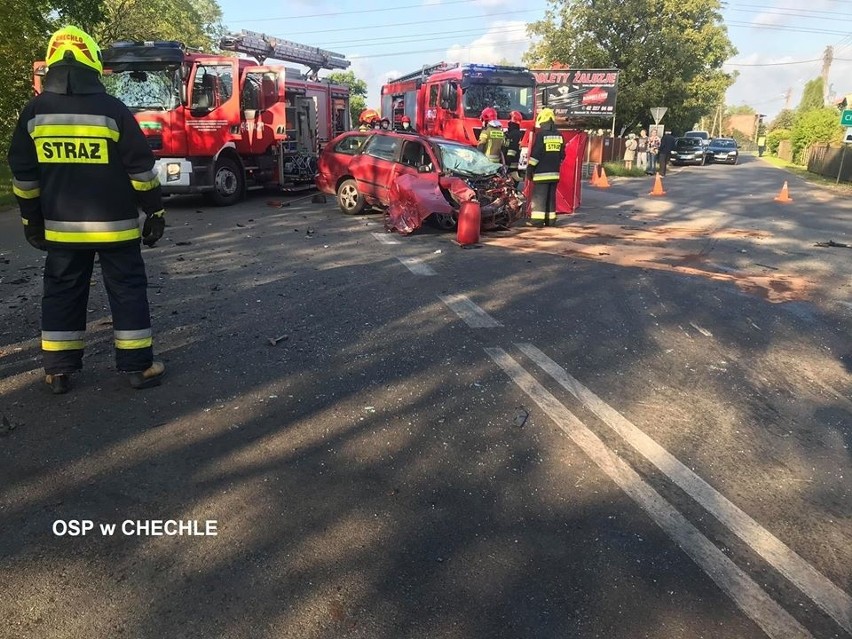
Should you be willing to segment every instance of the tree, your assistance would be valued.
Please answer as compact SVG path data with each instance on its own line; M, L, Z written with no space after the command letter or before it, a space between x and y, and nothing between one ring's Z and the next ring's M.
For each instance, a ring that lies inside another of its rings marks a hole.
M837 110L829 106L817 109L812 109L803 114L797 119L791 134L794 162L802 163L804 151L811 145L820 142L836 142L842 139L843 129L839 123Z
M824 107L823 88L823 82L822 77L817 77L807 82L804 88L801 100L796 111L800 114L802 114L815 109L821 109Z
M104 19L93 29L92 34L104 46L120 40L177 40L191 48L212 52L217 51L219 41L224 32L221 9L216 0L104 0Z
M720 0L548 0L550 5L543 20L531 24L528 29L530 35L539 38L524 57L529 65L546 67L558 62L575 68L620 68L616 128L630 128L649 119L649 109L656 106L668 106L665 124L677 130L687 129L719 103L734 77L722 71L722 63L736 53L721 19Z
M754 115L758 112L752 107L747 105L732 106L730 104L727 108L727 113L725 114L729 116L744 115Z
M327 75L325 79L335 84L343 85L349 87L350 93L350 110L351 122L354 124L358 122L358 117L362 111L366 108L366 97L368 90L366 82L356 77L353 71L335 71Z
M769 132L780 129L789 130L793 128L796 118L796 113L790 109L782 109L769 125Z

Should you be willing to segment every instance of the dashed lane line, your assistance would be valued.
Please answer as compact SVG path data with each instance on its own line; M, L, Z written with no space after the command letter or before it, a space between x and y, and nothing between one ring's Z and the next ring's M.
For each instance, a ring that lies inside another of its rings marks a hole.
M503 326L467 297L463 295L440 295L440 299L464 321L470 328L490 328Z
M486 352L520 389L528 395L586 455L660 526L731 599L751 619L772 639L812 639L812 635L729 558L638 475L636 471L614 453L586 426L501 348L485 348Z
M437 272L418 258L408 257L396 257L400 262L408 268L413 274L423 276L435 276Z
M776 569L848 632L852 635L852 597L823 575L801 557L691 470L670 453L568 373L560 366L532 344L515 344L521 351L624 439L637 451Z

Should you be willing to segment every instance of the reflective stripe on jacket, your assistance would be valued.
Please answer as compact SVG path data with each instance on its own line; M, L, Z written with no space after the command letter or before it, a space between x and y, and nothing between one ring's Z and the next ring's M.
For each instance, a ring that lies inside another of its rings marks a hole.
M44 227L46 243L68 247L95 248L138 242L141 235L138 221L139 207L149 216L163 209L160 183L156 173L154 156L136 120L124 104L104 92L77 94L63 94L46 91L33 99L24 107L12 136L8 157L13 176L13 190L18 202L24 224Z

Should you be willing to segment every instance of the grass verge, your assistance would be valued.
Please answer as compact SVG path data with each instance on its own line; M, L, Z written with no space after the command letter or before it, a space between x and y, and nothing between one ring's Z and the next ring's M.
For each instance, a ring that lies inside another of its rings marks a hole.
M852 184L845 182L836 183L836 179L826 177L809 172L806 167L788 162L775 156L769 156L765 155L759 159L784 170L791 174L801 178L808 182L833 191L846 194L852 194ZM852 162L852 157L847 159Z
M645 177L646 175L645 170L634 167L631 169L626 169L623 163L615 162L607 162L603 164L607 176L630 177Z

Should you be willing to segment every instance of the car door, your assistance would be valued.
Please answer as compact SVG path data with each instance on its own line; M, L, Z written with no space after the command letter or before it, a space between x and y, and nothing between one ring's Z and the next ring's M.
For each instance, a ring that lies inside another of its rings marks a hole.
M324 192L332 193L336 192L336 185L340 178L348 173L348 168L351 161L361 150L366 140L370 137L371 133L367 132L358 132L345 135L331 142L322 152L319 157L317 169L317 187Z
M359 192L369 200L374 200L386 206L388 202L388 195L391 178L394 172L402 144L402 137L394 135L388 135L376 133L367 142L362 153L354 158L350 163L349 168L350 173L356 181Z
M389 184L395 179L401 175L409 174L414 175L418 175L421 167L432 165L432 161L422 141L416 140L404 140L399 158L395 163L390 177Z

